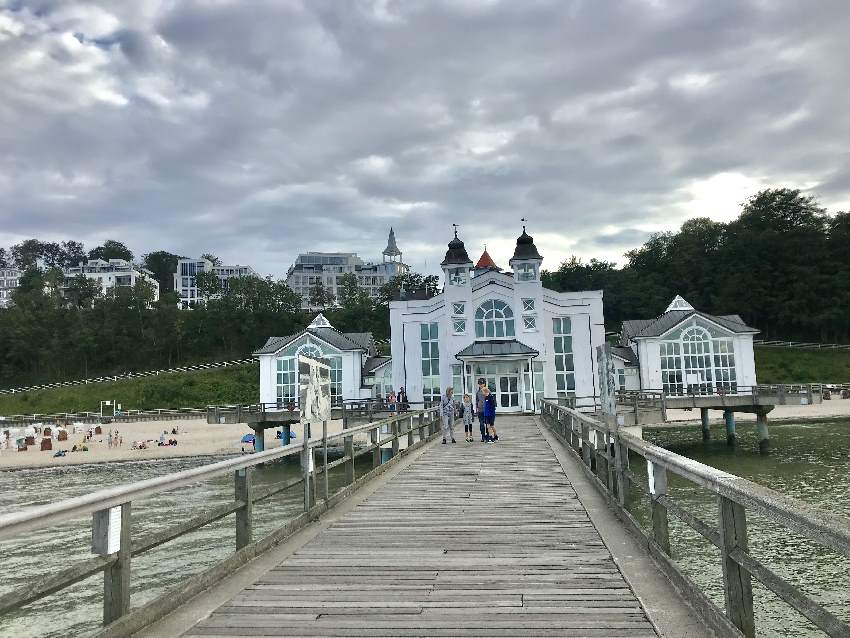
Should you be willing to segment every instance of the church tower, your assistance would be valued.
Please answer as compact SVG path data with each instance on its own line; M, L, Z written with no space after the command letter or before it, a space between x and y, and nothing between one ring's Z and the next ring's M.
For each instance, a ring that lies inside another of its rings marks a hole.
M390 261L393 262L401 262L402 254L397 245L393 227L390 227L387 246L383 252L383 256L384 262Z

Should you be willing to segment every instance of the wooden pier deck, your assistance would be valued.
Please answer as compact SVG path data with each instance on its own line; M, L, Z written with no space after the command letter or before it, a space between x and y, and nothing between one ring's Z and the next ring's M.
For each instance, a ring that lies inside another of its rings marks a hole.
M504 418L498 444L464 443L460 431L457 445L436 444L339 520L186 632L186 636L538 636L656 637L655 629L616 564L533 417Z

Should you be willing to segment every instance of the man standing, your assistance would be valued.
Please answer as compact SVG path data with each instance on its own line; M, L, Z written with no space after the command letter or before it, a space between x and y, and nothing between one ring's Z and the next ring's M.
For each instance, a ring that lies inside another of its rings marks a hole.
M486 442L487 430L484 417L484 401L485 399L483 390L486 386L485 378L478 378L478 388L475 394L475 411L478 417L479 421L481 438L481 442Z
M447 437L450 437L452 443L456 443L453 433L453 425L455 417L456 407L453 398L453 388L449 387L441 399L440 408L440 412L442 419L443 444L447 444Z

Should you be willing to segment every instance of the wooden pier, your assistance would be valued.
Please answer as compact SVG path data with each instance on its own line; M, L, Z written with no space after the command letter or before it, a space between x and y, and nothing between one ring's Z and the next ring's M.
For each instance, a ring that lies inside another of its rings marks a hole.
M355 509L184 634L188 636L508 636L608 636L651 637L657 636L637 598L628 586L553 453L531 417L504 419L498 444L464 443L436 445Z
M749 550L746 518L753 512L827 550L850 558L850 522L774 491L659 448L573 408L543 400L541 416L501 416L499 443L465 443L456 426L457 444L441 445L437 408L401 414L313 439L47 504L0 515L0 539L27 539L27 532L88 515L92 516L92 557L67 565L49 565L43 577L0 597L0 615L18 610L97 574L103 573L103 626L96 636L339 636L557 636L624 637L755 636L758 625L753 603L753 580L758 580L778 598L774 604L789 605L830 636L850 636L849 622ZM132 561L139 555L232 515L236 551L141 606L133 605ZM134 533L137 501L174 489L190 490L194 483L229 474L234 478L234 500L218 504L198 503L199 514L151 534ZM685 574L670 547L674 516L719 549L725 602L720 605ZM303 512L279 521L279 526L262 538L254 537L253 512L289 488L303 492ZM716 495L720 507L717 521L702 519L668 488L668 474ZM252 486L252 468L298 455L301 477L265 486ZM633 516L633 506L648 502L651 514L648 527ZM343 443L344 457L330 462L326 450L337 440ZM342 481L331 492L328 473L341 472ZM368 445L355 449L354 438L366 437ZM636 469L646 464L645 477Z

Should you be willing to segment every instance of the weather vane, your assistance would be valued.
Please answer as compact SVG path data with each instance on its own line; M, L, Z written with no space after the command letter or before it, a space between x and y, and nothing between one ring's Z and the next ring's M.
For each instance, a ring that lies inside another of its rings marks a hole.
M459 226L458 224L454 223L452 225L454 228L454 237L457 238L458 238L458 234L457 230Z
M523 231L526 232L526 227L525 223L527 222L527 219L524 217L520 219L523 224Z

